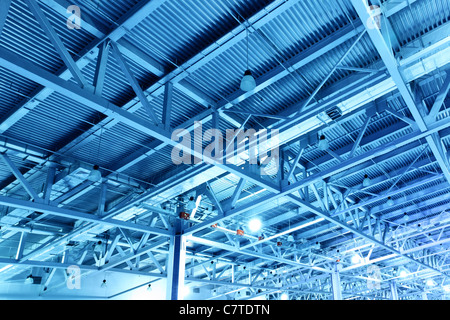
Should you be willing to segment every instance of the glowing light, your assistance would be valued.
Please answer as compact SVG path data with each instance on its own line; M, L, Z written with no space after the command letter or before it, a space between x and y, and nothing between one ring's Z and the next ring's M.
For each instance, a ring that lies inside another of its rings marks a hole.
M426 285L432 287L436 285L436 284L432 279L428 279L426 283Z
M399 274L399 276L403 278L408 276L409 273L405 270L401 270Z
M252 232L256 232L260 230L262 226L262 225L261 221L257 218L253 218L255 219L250 220L248 224L249 228Z
M357 264L361 262L361 258L358 254L354 254L351 258L352 265L353 264Z
M289 300L289 295L286 293L282 293L280 297L280 300Z

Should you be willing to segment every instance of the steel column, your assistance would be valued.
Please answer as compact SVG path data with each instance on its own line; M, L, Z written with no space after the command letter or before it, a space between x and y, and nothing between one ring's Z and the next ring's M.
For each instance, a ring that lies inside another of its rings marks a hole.
M339 271L337 270L337 266L334 267L336 268L332 271L331 276L332 287L333 295L333 300L343 300L342 297L342 289Z
M182 221L177 220L174 230L174 234L170 236L169 251L169 255L168 266L166 267L167 275L166 300L183 300L184 288L185 267L186 251L186 237L181 233L182 229Z
M399 298L397 284L395 281L392 281L388 284L390 285L391 295L391 300L399 300Z

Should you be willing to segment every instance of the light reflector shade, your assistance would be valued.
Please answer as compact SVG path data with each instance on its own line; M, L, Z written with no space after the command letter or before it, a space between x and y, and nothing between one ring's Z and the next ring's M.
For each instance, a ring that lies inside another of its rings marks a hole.
M99 167L96 165L95 164L89 175L87 178L90 181L95 182L99 182L101 180L102 176L100 170L99 172Z
M322 134L319 138L318 147L320 150L324 151L328 149L329 147L328 141L327 141L325 136L323 135Z
M363 183L363 187L367 187L370 186L371 182L371 181L367 174L365 174L364 177Z
M250 70L246 70L244 74L244 77L242 78L240 86L241 90L246 91L250 91L254 89L255 89L256 85L255 79L253 77Z

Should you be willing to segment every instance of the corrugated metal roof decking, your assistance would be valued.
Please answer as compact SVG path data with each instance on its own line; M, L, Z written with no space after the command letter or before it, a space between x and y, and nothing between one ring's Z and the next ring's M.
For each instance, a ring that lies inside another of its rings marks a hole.
M380 156L372 153L397 140L420 134L413 127L384 109L388 107L402 116L413 120L412 114L398 92L389 87L377 104L371 102L373 82L354 71L337 69L324 84L305 113L316 122L315 108L340 104L340 94L347 95L346 88L353 85L364 91L365 104L340 119L313 128L311 137L323 132L329 140L330 151L321 151L311 138L299 162L316 183L319 198L324 196L324 183L328 184L337 203L329 202L331 215L340 203L339 193L349 191L349 197L358 207L362 205L389 227L405 231L402 210L411 212L411 225L436 217L448 203L449 187L444 177L436 178L443 168L424 139L412 139L400 148L383 150ZM147 205L177 204L176 196L209 181L216 196L223 203L233 195L240 178L208 167L194 166L175 166L170 159L171 146L166 146L145 157L158 142L147 134L121 122L105 120L105 116L58 93L52 93L27 112L4 132L3 136L51 155L58 167L65 167L59 160L99 164L106 174L115 170L122 171L118 178L107 183L106 203L116 204L129 195L131 200L147 198ZM165 68L164 74L179 75L178 66L199 59L206 47L214 48L216 41L270 3L288 8L254 31L250 26L249 66L256 77L263 77L289 60L348 26L361 25L350 0L284 2L229 0L212 1L184 0L180 1L152 1L155 10L130 30L126 30L123 38ZM370 238L360 242L361 236L326 220L293 232L296 240L303 238L310 242L285 244L277 249L271 241L246 255L199 244L189 244L189 250L207 261L225 253L235 263L247 264L253 268L278 268L289 258L293 267L299 262L306 268L313 258L319 261L316 266L329 268L339 258L335 251L358 245L368 245L360 251L367 255L371 249ZM176 126L205 110L205 98L220 106L240 95L239 82L246 67L247 39L242 39L206 63L200 62L180 76L182 83L174 86L171 125ZM263 114L285 114L310 96L354 41L354 37L238 103L230 109ZM65 69L64 64L32 16L23 0L13 0L0 41L0 46L13 51L52 73ZM423 34L448 25L449 5L443 0L417 0L407 4L382 1L388 10L401 10L388 18L402 46L400 52L403 56L408 51ZM318 214L283 197L223 219L223 226L236 229L253 217L263 219L263 231L270 237L313 218ZM77 2L102 32L113 30L127 16L144 6L146 2L116 0L95 2L81 0ZM120 107L131 108L135 116L149 119L111 53L107 66L103 97ZM20 104L36 88L36 84L0 67L0 117ZM67 30L63 15L43 5L43 11L75 59L86 48L99 40L87 29ZM380 75L386 70L368 34L365 34L343 62L344 66L375 69ZM160 89L170 77L160 79L131 58L125 57L142 88L151 87L149 102L159 118L162 114L164 97ZM93 184L61 207L92 214L97 212L101 184ZM11 154L12 159L24 173L38 193L45 187L48 164L36 166L37 162ZM165 219L138 205L127 209L122 219L166 230L173 221L172 217ZM442 68L413 81L420 86L426 107L430 108L446 76ZM29 198L26 192L7 167L0 162L0 183L2 191L14 198ZM85 265L96 265L91 246L94 240L106 236L107 225L100 223L80 238L87 242L72 252L78 260L83 250L90 249ZM257 184L246 182L237 205L237 210L272 195ZM207 228L193 235L232 246L234 239L247 246L247 241L233 235L230 241L223 233ZM352 165L347 157L373 107L377 109L364 133L362 143L353 154L365 160ZM197 219L208 222L221 217L206 194ZM56 224L76 233L80 226L75 219L48 216L41 223ZM382 260L389 250L374 248L371 256L389 267L405 262L400 259ZM133 271L158 271L151 257L145 256ZM88 82L92 82L97 60L92 56L82 71ZM56 246L38 259L56 262L52 255L60 255L66 245L52 242ZM263 127L271 122L263 117L252 117L247 127ZM300 150L297 142L306 135L284 145L289 148L291 162ZM163 266L168 252L167 245L154 250L154 254ZM0 247L14 255L17 244L17 233L10 244L5 240ZM0 273L0 277L24 276L23 267ZM128 167L117 168L132 154L143 157ZM49 238L30 238L28 250L34 249ZM56 197L74 189L68 186L58 186L51 194ZM308 199L313 206L322 209L313 191L309 187ZM385 193L391 189L395 204L392 208L386 205ZM441 130L443 147L449 147L448 129ZM372 185L361 189L364 172L372 179ZM24 211L23 227L37 221ZM139 242L143 232L131 232L129 241ZM449 106L446 101L438 119L447 119ZM433 226L431 237L439 236L440 226ZM283 190L286 186L273 175L273 182ZM416 230L410 237L421 242L423 238ZM195 267L196 276L207 276L203 269ZM347 275L358 275L363 269L356 267ZM301 182L305 178L300 167L296 178ZM115 269L130 269L123 260ZM213 125L209 121L203 125L204 132ZM148 245L156 244L159 238L150 238ZM220 129L225 130L229 124L221 121ZM350 266L347 254L343 259L346 267ZM313 249L316 241L321 243L321 249ZM294 284L293 289L308 289ZM386 268L388 278L395 276ZM195 94L187 94L191 85ZM321 289L331 292L328 284ZM399 193L397 188L409 188ZM196 222L188 222L195 229ZM315 269L313 275L321 274Z

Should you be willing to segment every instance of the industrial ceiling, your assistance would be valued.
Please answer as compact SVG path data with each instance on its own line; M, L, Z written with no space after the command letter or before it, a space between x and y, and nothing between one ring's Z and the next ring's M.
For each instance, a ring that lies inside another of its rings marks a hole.
M0 36L0 299L51 299L368 300L441 300L449 298L450 167L449 162L450 134L450 1L444 0L144 0L1 0ZM182 135L193 139L183 153L196 161L175 162ZM229 162L216 156L236 147L237 162ZM253 142L264 157L252 163L250 151ZM214 145L214 161L205 157L205 150Z

